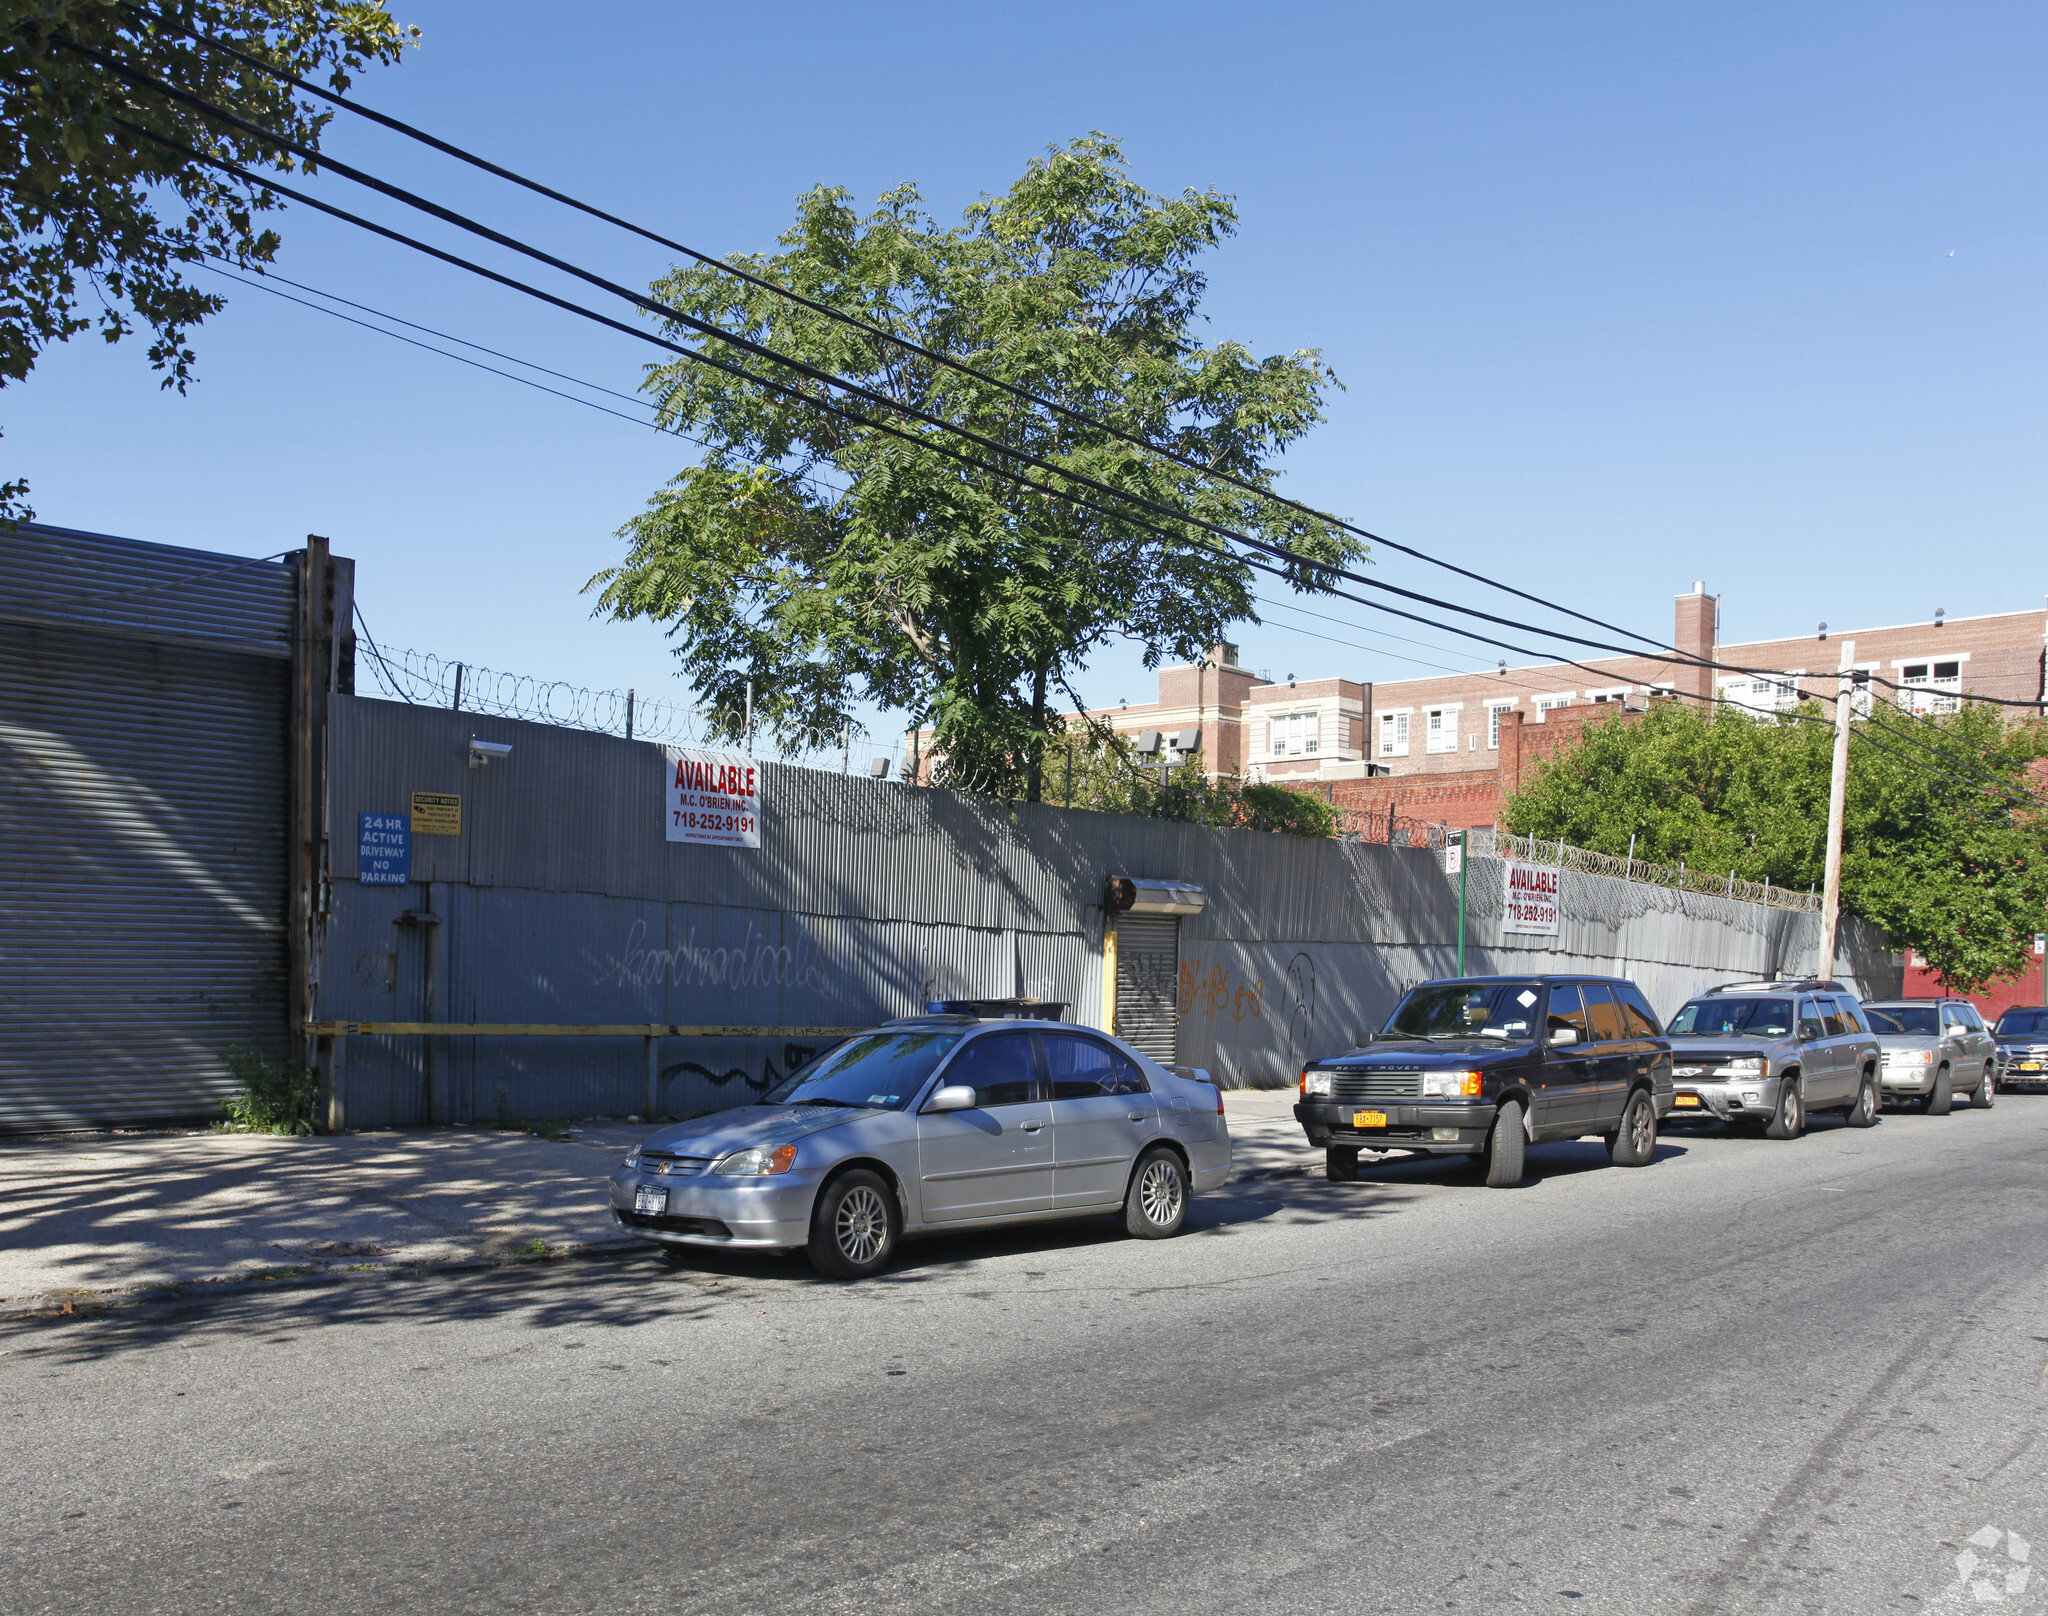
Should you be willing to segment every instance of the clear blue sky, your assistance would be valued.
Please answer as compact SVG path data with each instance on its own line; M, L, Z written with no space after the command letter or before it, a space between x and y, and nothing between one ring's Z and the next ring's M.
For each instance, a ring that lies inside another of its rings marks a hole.
M767 247L810 185L842 183L862 199L914 179L942 218L1011 181L1034 152L1094 128L1124 140L1138 180L1156 190L1213 186L1237 196L1243 228L1212 263L1209 330L1266 351L1319 346L1347 384L1322 428L1287 460L1286 490L1394 538L1664 636L1674 595L1699 577L1722 594L1731 639L2041 606L2043 599L2045 14L2037 6L1523 5L559 5L392 0L425 37L401 68L361 80L363 99L714 253ZM160 393L140 345L77 340L0 398L5 470L29 476L44 521L258 556L322 531L359 562L359 600L380 640L530 673L645 690L672 680L657 628L592 623L580 585L620 553L614 531L685 458L685 445L273 299L245 291L197 334L201 380L188 397ZM297 209L282 215L284 275L629 392L645 351ZM663 254L342 118L327 147L637 284L662 272ZM1432 664L1490 666L1492 653L1376 642L1364 609L1337 604L1355 630L1281 613L1239 633L1248 663L1280 674L1405 678ZM1099 657L1084 690L1093 701L1148 700L1154 683L1127 650ZM1500 599L1388 553L1378 576L1490 606ZM396 223L403 211L330 180L325 194Z

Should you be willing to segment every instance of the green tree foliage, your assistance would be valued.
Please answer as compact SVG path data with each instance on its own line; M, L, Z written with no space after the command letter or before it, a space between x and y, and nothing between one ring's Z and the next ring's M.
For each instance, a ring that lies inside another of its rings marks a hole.
M1327 838L1337 833L1337 811L1320 798L1268 783L1248 783L1236 776L1204 777L1199 752L1162 774L1139 760L1126 736L1104 728L1079 728L1050 744L1046 756L1046 798L1072 807L1211 825Z
M751 680L757 716L783 732L833 732L864 699L934 726L938 749L971 778L1011 778L1016 795L1038 797L1046 749L1064 730L1055 703L1089 652L1119 637L1142 645L1147 666L1201 656L1235 620L1256 620L1249 570L1202 530L1180 525L1164 540L1130 517L1103 516L950 459L925 444L943 443L988 464L995 455L895 417L922 441L907 443L687 360L649 370L663 422L710 447L620 531L631 543L623 566L598 576L601 614L672 622L685 675L709 708L734 715ZM1002 195L977 201L958 228L941 227L905 185L862 218L839 188L807 193L778 253L734 258L746 270L1215 469L1269 487L1274 456L1320 421L1321 395L1336 379L1313 350L1258 358L1234 340L1203 348L1193 334L1206 281L1197 261L1236 228L1233 203L1213 191L1158 197L1132 183L1117 143L1097 135L1049 152ZM1192 516L1338 561L1363 552L1340 532L1166 461L705 266L678 269L653 287L666 304L1019 450ZM668 337L817 393L796 374L671 324Z
M2048 816L2027 800L2037 790L2028 765L2048 752L2048 736L2039 725L2007 726L1993 708L1972 706L1952 715L1917 718L1881 703L1854 731L1846 796L1843 903L1919 952L1953 985L1971 990L2026 969L2031 938L2048 912ZM1659 703L1639 722L1589 725L1579 746L1552 759L1504 809L1506 828L1620 856L1634 835L1640 858L1803 889L1822 880L1833 729L1820 703L1800 709L1812 722L1759 720L1736 711Z
M291 170L296 161L257 139L117 76L79 50L81 46L313 147L330 116L273 77L212 50L194 36L208 34L278 68L343 90L354 72L373 62L394 62L417 31L393 22L377 0L168 0L154 6L105 0L0 0L0 292L0 385L25 379L44 348L97 326L109 343L142 326L151 334L150 359L169 387L186 388L195 363L187 332L225 302L187 280L183 268L210 253L248 268L272 261L280 240L257 219L276 204L267 192L192 161L134 132L136 126L246 167ZM26 484L15 480L0 490L0 516L19 517Z

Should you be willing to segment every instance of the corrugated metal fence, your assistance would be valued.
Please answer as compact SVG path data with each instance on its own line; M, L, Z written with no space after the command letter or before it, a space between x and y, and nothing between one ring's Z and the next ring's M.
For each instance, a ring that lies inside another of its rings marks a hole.
M25 524L0 536L0 1132L172 1119L216 1112L230 1085L224 1054L235 1043L275 1045L286 1021L286 742L294 573L280 565Z
M667 759L662 747L563 728L338 696L330 722L335 885L316 1008L324 1020L808 1026L850 1025L919 1009L928 997L1025 993L1068 1001L1075 1020L1102 1018L1103 883L1110 874L1190 880L1209 892L1207 911L1180 922L1177 993L1179 1055L1234 1085L1289 1082L1301 1059L1347 1046L1411 983L1455 968L1456 892L1433 851L1242 832L980 799L859 777L766 764L760 849L667 843L662 828ZM1479 858L1470 872L1470 970L1595 970L1633 976L1666 1012L1698 986L1734 975L1811 968L1818 917L1589 875L1565 875L1563 933L1555 939L1501 937L1502 866ZM647 1087L646 1052L631 1040L352 1038L345 1069L351 1125L425 1121L433 1083L455 1116L603 1114L640 1110ZM673 1114L708 1109L764 1087L807 1051L779 1040L665 1040L655 1052L658 1107ZM352 827L361 813L406 814L415 791L461 797L461 834L414 836L411 887L358 885ZM1868 929L1849 926L1838 973L1873 990L1891 988L1889 956ZM512 744L512 757L477 770L468 766L471 736Z

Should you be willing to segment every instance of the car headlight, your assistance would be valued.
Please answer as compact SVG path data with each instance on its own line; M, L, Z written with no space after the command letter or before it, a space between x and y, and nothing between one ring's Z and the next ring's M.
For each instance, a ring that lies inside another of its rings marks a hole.
M788 1172L796 1160L797 1148L793 1143L774 1146L760 1146L737 1152L720 1159L711 1170L717 1174L752 1176L777 1175Z
M1926 1049L1888 1051L1887 1060L1888 1064L1909 1065L1929 1065L1934 1059L1934 1052Z
M1482 1074L1474 1070L1427 1072L1422 1074L1421 1095L1426 1098L1453 1098L1474 1097L1480 1093Z
M1767 1063L1762 1057L1744 1057L1726 1061L1718 1068L1717 1075L1740 1077L1761 1075L1766 1071Z
M1301 1092L1304 1098L1329 1097L1332 1091L1332 1075L1326 1071L1304 1071L1301 1080Z
M623 1160L623 1166L628 1169L636 1169L640 1163L640 1147L635 1147Z

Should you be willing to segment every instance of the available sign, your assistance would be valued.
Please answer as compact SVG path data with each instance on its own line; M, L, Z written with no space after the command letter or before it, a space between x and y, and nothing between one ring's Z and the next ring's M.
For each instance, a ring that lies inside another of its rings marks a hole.
M1507 865L1507 891L1502 923L1503 932L1549 935L1559 934L1559 869L1509 861Z
M409 880L409 851L410 827L407 815L364 813L359 816L359 882L368 885L406 885Z
M665 834L668 841L752 848L760 847L760 796L759 763L741 756L668 748L667 752L669 773L665 809Z

